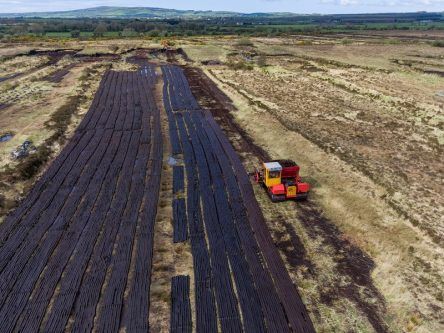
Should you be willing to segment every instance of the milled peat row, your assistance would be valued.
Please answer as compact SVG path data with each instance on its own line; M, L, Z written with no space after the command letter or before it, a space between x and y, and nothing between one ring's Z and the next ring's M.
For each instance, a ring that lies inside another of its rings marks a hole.
M155 78L149 69L143 68L137 72L108 72L104 77L90 109L72 139L25 199L0 227L0 307L0 317L2 321L2 332L19 331L33 332L40 331L64 331L70 319L72 331L90 331L93 327L100 331L118 331L121 326L133 331L148 327L148 314L151 264L149 255L152 244L153 227L156 214L162 156L159 114L152 94ZM135 261L136 273L128 281L128 271L131 260ZM137 244L135 259L131 256L133 244ZM124 300L125 289L129 292ZM129 315L120 316L122 312Z
M163 148L159 109L156 105L154 93L157 78L154 66L141 62L138 72L106 72L89 111L66 146L15 211L10 214L0 226L0 316L2 332L20 331L25 332L95 331L100 332L148 332L154 234L162 168ZM194 281L186 276L177 276L172 279L170 331L175 332L191 332L194 326L197 332L314 332L313 325L273 241L253 192L249 178L237 154L210 113L200 108L181 68L165 64L162 68L164 83L164 101L173 156L184 164L173 167L173 239L175 243L190 242L193 259ZM195 315L191 316L190 289L193 282ZM66 74L62 71L55 74L54 81Z
M250 180L237 154L210 113L201 109L191 92L188 82L182 70L174 66L163 66L164 85L164 102L170 124L170 136L173 153L184 158L187 181L187 200L186 205L188 225L194 263L197 331L204 332L216 331L215 317L217 317L222 331L232 331L259 332L263 331L278 332L292 331L299 332L310 332L314 331L311 321L296 289L273 242L258 204L255 199ZM183 184L178 180L180 172L176 170L176 179L177 189ZM173 314L172 319L179 316Z

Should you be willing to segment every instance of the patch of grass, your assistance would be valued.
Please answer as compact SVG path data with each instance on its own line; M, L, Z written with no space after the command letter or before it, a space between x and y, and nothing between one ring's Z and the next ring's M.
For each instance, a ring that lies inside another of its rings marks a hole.
M301 46L308 46L313 45L313 42L310 40L300 40L296 42L296 45Z
M194 46L184 45L183 49L191 60L200 62L202 61L215 60L224 61L227 55L227 51L222 47L218 45L200 45Z
M60 107L57 111L52 114L50 118L45 124L48 129L55 131L49 138L45 140L43 144L37 147L37 151L19 162L14 168L8 166L4 172L5 178L13 182L29 180L39 173L41 169L49 160L52 154L52 147L54 143L58 142L62 144L66 139L65 134L71 120L72 116L83 101L85 97L71 96L65 104Z
M230 69L237 70L251 70L253 69L253 65L249 64L242 60L238 60L240 61L229 61L227 64L227 65Z
M16 82L12 83L5 83L2 88L2 93L5 93L9 91L13 90L18 87L19 84Z
M4 179L10 182L28 181L37 175L45 164L49 161L53 153L53 147L55 143L62 145L66 140L66 133L71 122L72 117L83 102L85 102L86 97L82 95L75 95L68 98L66 102L55 111L45 123L46 128L54 133L48 138L38 147L36 152L19 161L15 166L6 166L4 171L0 173L0 179ZM98 65L87 69L80 79L82 91L85 91L89 85L89 79L94 75L98 73Z
M398 39L390 38L388 39L383 39L382 43L384 44L391 45L397 45L402 44L402 41Z
M17 206L17 201L10 199L8 199L5 195L1 194L0 195L0 214L4 215L6 213L10 211ZM0 186L1 189L4 190L3 189L7 190L7 187L1 186ZM2 222L2 220L0 216L0 225ZM3 184L1 184L0 182L1 185L5 185Z
M44 124L49 129L55 131L53 135L48 139L51 143L58 141L64 142L65 138L65 133L71 120L72 115L75 113L79 106L84 100L84 97L76 96L69 97L67 102L63 105L55 112L51 116L49 120Z
M151 296L165 303L169 304L170 302L170 293L168 289L166 286L159 284L153 284L151 287Z
M250 39L246 38L243 38L238 41L237 40L236 46L245 47L253 47L254 45L254 44Z
M89 68L87 68L79 79L84 85L92 76L93 76L99 73L99 68L102 66L100 65L96 65ZM108 69L109 67L111 65L108 65Z
M97 56L114 54L115 50L111 47L99 46L90 46L86 47L78 53L78 55L91 56Z
M444 41L437 41L439 40L432 42L431 45L435 47L444 47Z

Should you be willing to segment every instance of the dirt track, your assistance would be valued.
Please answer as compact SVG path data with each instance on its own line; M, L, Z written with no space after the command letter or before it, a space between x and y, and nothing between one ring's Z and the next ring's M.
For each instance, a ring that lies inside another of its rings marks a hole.
M0 317L3 333L15 330L30 332L37 331L90 330L94 328L100 331L118 331L121 326L131 331L148 329L148 314L153 228L156 213L162 154L159 115L152 93L155 77L151 68L146 67L138 72L108 72L103 79L92 106L69 143L21 204L0 227Z

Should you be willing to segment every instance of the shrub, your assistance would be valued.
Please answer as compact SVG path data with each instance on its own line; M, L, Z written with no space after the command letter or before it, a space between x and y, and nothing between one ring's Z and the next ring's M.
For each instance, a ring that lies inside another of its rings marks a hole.
M94 37L103 37L106 32L107 32L107 28L106 24L102 23L98 24L93 33Z
M81 33L80 32L79 30L75 30L71 31L71 37L74 38L79 38Z
M48 161L51 154L51 149L45 145L41 145L43 146L38 147L37 151L22 162L17 165L16 170L21 178L26 180L30 179L37 174L42 166Z
M175 42L173 40L167 39L162 39L164 40L160 40L162 41L160 42L163 47L166 48L175 46Z
M160 35L160 34L159 30L153 30L149 32L148 32L147 36L152 37L159 37Z

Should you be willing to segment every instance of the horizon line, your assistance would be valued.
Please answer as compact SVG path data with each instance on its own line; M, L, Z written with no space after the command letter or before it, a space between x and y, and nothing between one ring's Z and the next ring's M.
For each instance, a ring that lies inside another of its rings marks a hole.
M30 11L8 12L0 12L0 16L4 15L37 14L48 13L46 14L57 13L62 13L94 9L101 8L110 8L129 9L134 8L149 9L172 10L182 12L204 12L223 13L242 14L246 15L257 14L286 14L306 16L315 15L320 15L324 16L333 15L363 15L386 14L393 14L426 13L444 13L444 10L440 11L429 11L425 10L411 11L403 11L395 12L397 11L377 12L366 12L344 13L339 12L335 13L315 13L317 12L309 13L300 13L288 11L261 11L247 12L227 10L210 10L188 9L180 9L161 7L137 6L96 6L94 7L89 7L73 9L61 10L47 11ZM99 15L94 17L100 17Z

